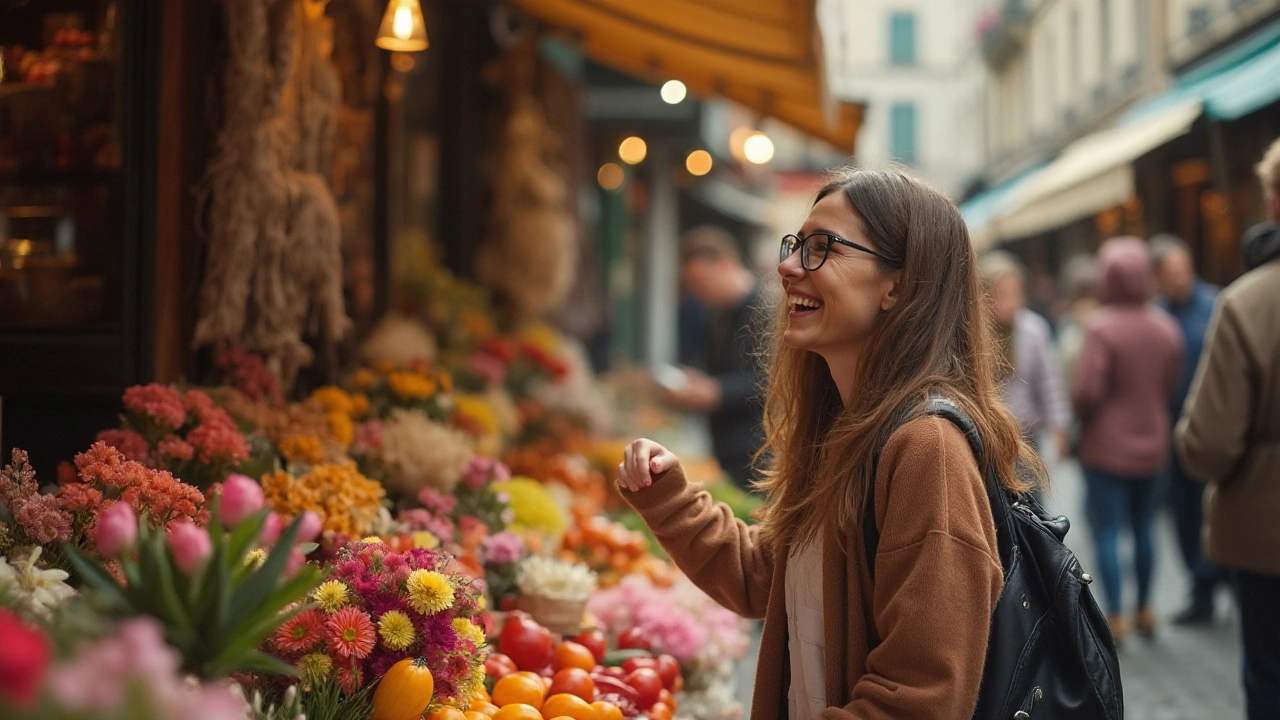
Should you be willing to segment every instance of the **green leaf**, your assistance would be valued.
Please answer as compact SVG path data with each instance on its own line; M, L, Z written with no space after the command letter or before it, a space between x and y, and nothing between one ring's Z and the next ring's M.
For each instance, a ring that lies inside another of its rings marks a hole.
M121 611L131 612L134 607L117 582L102 566L73 546L67 543L64 547L65 555L85 583L99 591L114 608Z
M242 625L222 644L212 662L216 674L225 675L243 669L243 658L257 647L281 625L306 608L300 606L287 611L272 613L251 624Z
M253 608L258 606L271 592L281 578L301 522L303 516L299 515L282 534L272 551L263 565L236 588L230 600L230 617L237 617L245 615Z
M244 671L289 676L296 676L295 668L282 660L256 650L249 650L239 662L238 670Z
M251 544L258 539L270 510L264 509L244 519L233 531L228 542L228 551L231 558L236 559L242 558L249 550Z
M152 564L156 570L155 585L156 596L160 606L164 609L166 619L173 629L185 629L190 627L191 621L175 586L174 569L166 544L157 541L149 546Z

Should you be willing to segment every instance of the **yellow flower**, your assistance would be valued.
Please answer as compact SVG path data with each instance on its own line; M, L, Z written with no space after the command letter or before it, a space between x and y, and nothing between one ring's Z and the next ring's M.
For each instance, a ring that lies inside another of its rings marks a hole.
M376 536L367 536L369 537L362 538L361 542L367 543L378 544L384 544L383 538Z
M448 609L454 605L454 590L448 579L438 572L419 569L412 572L407 579L406 586L409 604L414 610L425 615L430 615Z
M396 370L397 366L396 362L392 360L383 359L378 361L374 364L374 370L378 373L384 375L390 374Z
M311 394L310 399L319 404L328 412L338 412L350 416L352 403L350 396L343 390L335 386L325 386L316 390Z
M414 531L411 536L415 548L422 549L433 550L440 546L439 539L432 533L428 531Z
M303 681L310 683L320 682L328 678L333 669L332 659L325 653L309 653L301 658L298 662L298 668Z
M400 611L393 610L384 613L379 621L379 634L385 646L392 651L397 651L405 649L413 643L416 637L416 631L410 619Z
M429 378L417 373L406 371L391 372L388 378L388 384L394 394L404 399L427 399L436 393L437 389L436 383Z
M346 606L349 600L349 591L345 584L337 580L329 580L322 584L316 589L314 598L324 612L332 613Z
M483 647L486 643L486 638L484 632L470 620L466 618L456 618L452 620L452 625L455 631L460 637L473 643L477 649Z
M356 371L352 379L352 385L359 390L367 390L375 386L378 381L378 374L372 370L363 368Z
M483 685L485 678L485 672L483 663L479 662L474 665L470 674L465 678L458 680L457 695L454 699L460 707L467 707L474 699L478 689Z
M247 553L244 559L244 565L256 570L263 565L267 558L266 552L259 547Z
M356 393L351 395L351 410L350 417L354 419L362 418L368 414L370 409L370 402L368 396L363 393Z
M292 435L280 441L278 449L287 461L311 465L317 465L324 462L324 454L322 445L319 439L313 435Z
M439 376L439 382L441 387L444 392L453 392L453 381L450 373L442 371Z
M500 423L496 413L483 396L468 394L460 394L454 396L455 413L464 417L464 422L469 421L474 424L479 431L481 436L495 436L501 433Z
M354 427L351 418L346 414L339 412L330 412L325 415L329 431L341 446L349 446L354 439Z
M561 338L559 333L548 324L541 322L536 322L525 327L519 334L519 339L537 346L549 355L558 356L560 352Z
M507 494L514 515L513 530L530 529L557 539L564 533L568 521L564 511L550 494L535 480L525 477L515 477L508 481L493 483L491 486L494 492Z

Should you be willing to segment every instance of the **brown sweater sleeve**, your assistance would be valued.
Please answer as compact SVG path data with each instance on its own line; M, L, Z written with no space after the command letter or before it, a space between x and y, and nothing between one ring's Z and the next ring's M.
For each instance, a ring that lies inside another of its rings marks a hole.
M715 502L707 492L687 481L679 462L675 466L657 478L651 486L635 492L621 491L623 498L640 513L659 541L679 568L700 588L720 604L745 617L762 619L765 615L773 569L772 555L758 539L758 527L747 525L735 517L728 506Z
M830 719L887 720L947 720L970 716L976 703L986 652L990 619L1004 581L996 547L995 529L982 475L962 433L946 419L927 417L908 422L892 436L882 453L876 480L876 516L881 529L873 602L873 618L883 642L867 656L866 672L853 688L850 705L826 710L821 717ZM850 626L862 626L861 619L850 618Z

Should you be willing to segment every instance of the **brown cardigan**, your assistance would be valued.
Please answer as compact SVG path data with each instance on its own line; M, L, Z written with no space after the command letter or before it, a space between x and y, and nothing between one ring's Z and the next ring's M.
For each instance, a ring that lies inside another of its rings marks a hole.
M825 645L825 690L829 708L820 716L829 720L953 720L970 717L977 702L991 616L1003 583L993 519L978 466L962 433L949 420L924 416L907 423L891 436L882 453L876 479L876 520L881 529L874 592L864 593L870 585L860 527L824 533L824 625L828 639L845 638ZM751 713L754 720L786 717L790 682L784 585L786 553L758 541L758 529L735 519L730 509L687 481L679 463L644 490L622 494L644 518L678 566L717 602L744 616L765 619ZM865 626L868 599L882 643L868 656Z

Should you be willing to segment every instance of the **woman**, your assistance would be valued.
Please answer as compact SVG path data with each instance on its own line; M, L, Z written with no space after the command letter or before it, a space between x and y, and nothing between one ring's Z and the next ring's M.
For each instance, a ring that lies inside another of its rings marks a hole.
M1145 243L1136 237L1107 240L1099 251L1099 289L1102 306L1092 314L1086 328L1071 399L1082 428L1078 454L1087 485L1087 506L1114 639L1119 643L1128 634L1121 599L1122 580L1117 548L1121 525L1129 523L1134 537L1134 561L1138 598L1135 627L1147 637L1155 632L1155 618L1149 606L1154 559L1151 524L1155 509L1157 481L1169 458L1172 420L1169 406L1181 379L1183 341L1173 319L1149 303L1152 288L1151 263Z
M644 438L629 445L618 473L624 496L643 517L683 571L718 602L747 617L765 618L752 710L753 718L951 719L971 716L978 696L990 621L1003 582L992 515L977 461L958 428L938 417L902 418L936 392L951 397L974 419L998 473L1016 489L1015 459L1035 460L995 390L987 325L980 302L973 254L964 222L952 202L899 171L847 171L822 189L798 235L784 238L778 270L785 293L769 374L764 423L772 466L761 485L769 499L759 525L747 526L686 481L677 457ZM874 588L869 578L861 531L862 505L870 482L876 482L874 515L880 532ZM872 634L881 640L869 653Z

